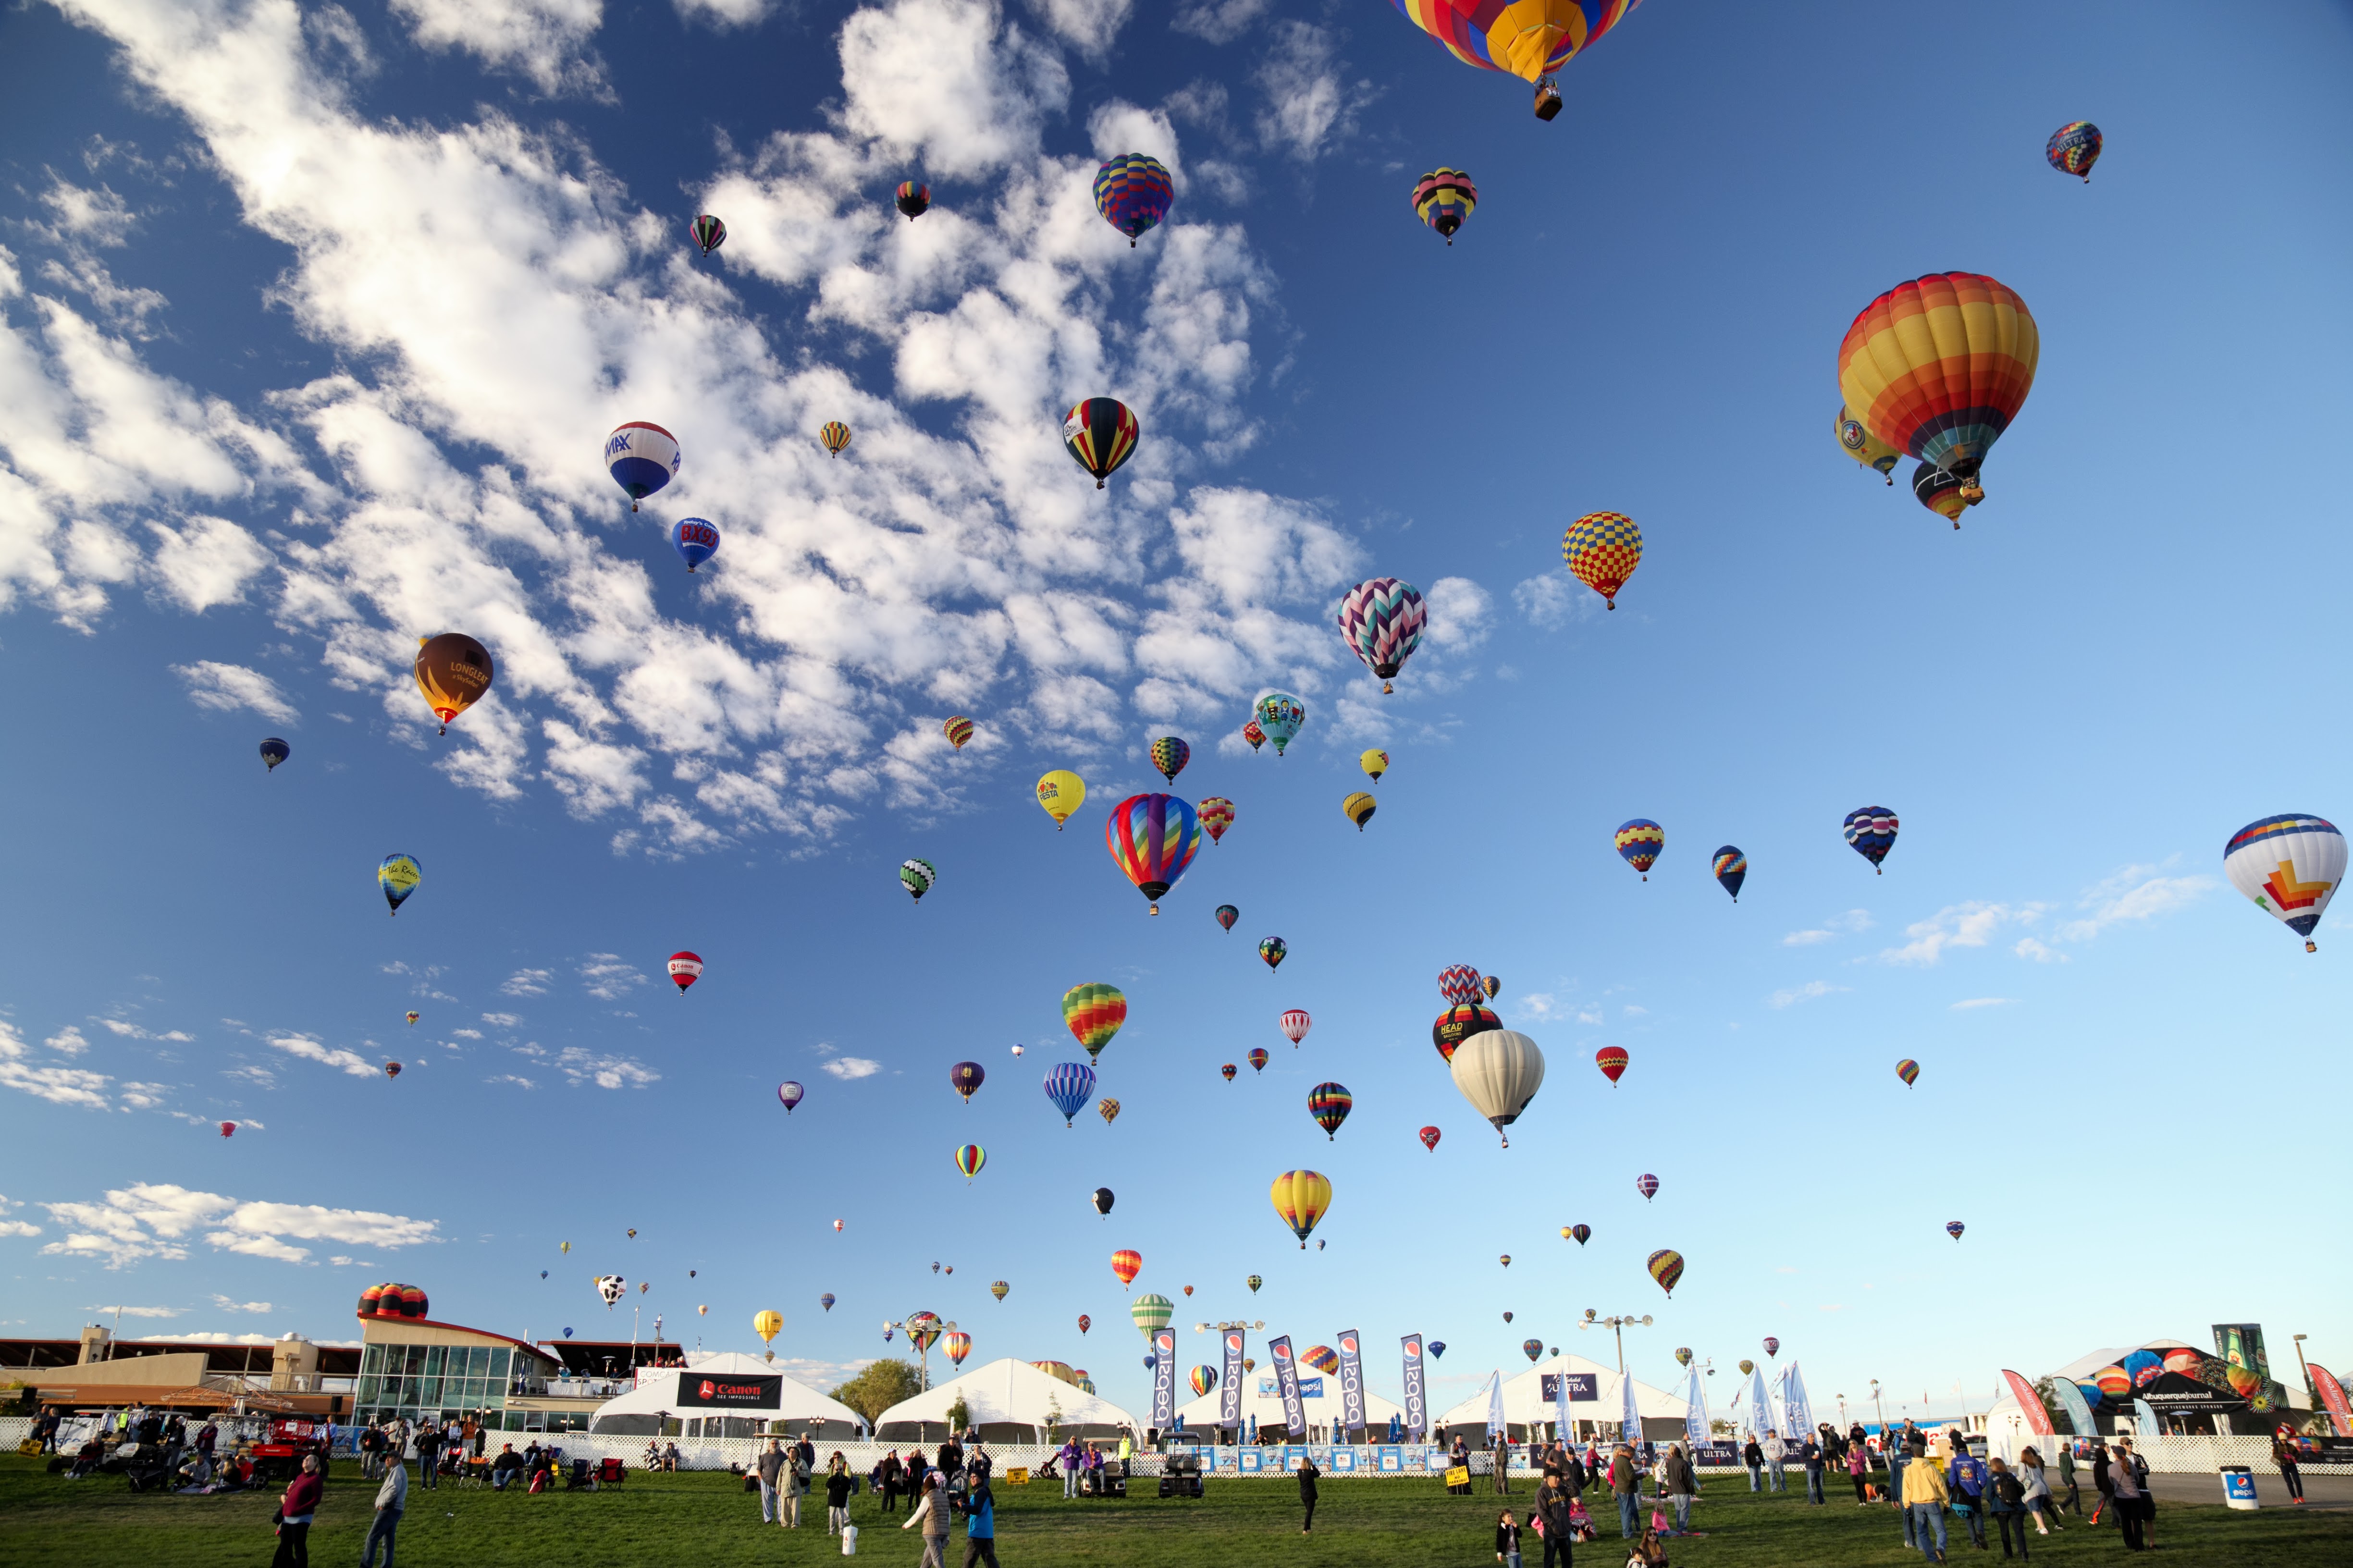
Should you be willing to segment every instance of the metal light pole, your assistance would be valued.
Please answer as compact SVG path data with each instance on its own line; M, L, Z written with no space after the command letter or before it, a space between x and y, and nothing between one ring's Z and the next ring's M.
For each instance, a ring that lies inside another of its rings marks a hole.
M1878 1421L1883 1446L1887 1429L1884 1415L1881 1382L1875 1378L1870 1381L1871 1394L1879 1420Z
M2294 1333L2292 1338L2308 1395L2316 1410L2320 1406L2320 1402L2315 1390L2311 1374L2301 1347L2307 1335L2301 1333Z
M1580 1329L1600 1327L1611 1329L1616 1337L1618 1369L1622 1376L1625 1372L1622 1342L1622 1330L1629 1326L1651 1326L1653 1321L1648 1314L1638 1317L1630 1314L1599 1318L1593 1309L1588 1309Z

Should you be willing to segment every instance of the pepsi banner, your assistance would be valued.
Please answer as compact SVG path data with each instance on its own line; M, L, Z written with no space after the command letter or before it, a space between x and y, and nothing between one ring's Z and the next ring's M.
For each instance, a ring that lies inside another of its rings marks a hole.
M776 1410L781 1406L781 1375L754 1376L698 1377L689 1372L679 1375L676 1400L681 1406L704 1408L738 1408Z
M1156 1431L1169 1431L1174 1425L1175 1331L1165 1326L1152 1334L1152 1343L1155 1356L1150 1425Z
M1238 1429L1241 1419L1240 1404L1244 1374L1244 1330L1229 1329L1223 1331L1224 1345L1223 1384L1219 1418L1221 1426Z
M1340 1360L1341 1425L1349 1441L1360 1441L1366 1424L1360 1336L1356 1331L1345 1331L1339 1337L1337 1344Z
M1306 1431L1306 1424L1292 1344L1288 1335L1282 1335L1269 1341L1270 1357L1274 1364L1279 1389L1284 1410L1287 1433L1293 1437L1303 1436Z
M1428 1415L1424 1385L1423 1338L1417 1333L1403 1336L1405 1433L1409 1441L1419 1442L1428 1436Z

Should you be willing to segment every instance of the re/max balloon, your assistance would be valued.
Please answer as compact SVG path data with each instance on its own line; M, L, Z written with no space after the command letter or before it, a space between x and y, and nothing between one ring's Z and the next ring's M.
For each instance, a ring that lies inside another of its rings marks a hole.
M603 457L612 479L632 498L632 511L638 510L638 501L665 487L681 467L682 457L677 439L663 427L644 421L631 421L616 427L608 436Z

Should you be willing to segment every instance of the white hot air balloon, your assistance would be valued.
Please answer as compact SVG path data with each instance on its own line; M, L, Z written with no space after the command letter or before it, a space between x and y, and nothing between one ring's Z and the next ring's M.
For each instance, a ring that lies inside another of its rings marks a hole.
M1468 1037L1457 1047L1450 1066L1454 1083L1466 1100L1501 1132L1517 1118L1542 1086L1546 1061L1534 1040L1514 1031L1496 1029ZM1502 1142L1508 1149L1508 1136Z
M2317 952L2311 936L2348 868L2348 844L2338 829L2322 818L2304 814L2290 814L2260 819L2234 834L2225 847L2225 870L2233 887L2306 939L2306 952Z
M626 1283L622 1277L617 1276L596 1277L596 1289L607 1306L609 1310L626 1291Z

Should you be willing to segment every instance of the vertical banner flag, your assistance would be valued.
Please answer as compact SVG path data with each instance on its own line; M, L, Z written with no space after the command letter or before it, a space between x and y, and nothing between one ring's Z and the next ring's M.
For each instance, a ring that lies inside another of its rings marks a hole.
M2251 1411L2261 1414L2274 1409L2273 1381L2269 1369L2263 1328L2258 1324L2212 1324L2218 1356L2230 1365L2253 1373L2258 1383L2248 1395Z
M1500 1371L1492 1375L1487 1426L1487 1431L1493 1435L1507 1435L1506 1418L1501 1389Z
M2030 1432L2043 1436L2054 1436L2055 1432L2048 1412L2034 1386L2016 1372L2003 1368L2001 1376L2022 1412Z
M1220 1426L1235 1428L1239 1438L1241 1412L1245 1331L1236 1328L1224 1331L1223 1388L1219 1418Z
M1816 1424L1802 1380L1799 1363L1794 1360L1782 1375L1781 1401L1785 1424L1783 1436L1796 1445L1815 1432Z
M1175 1330L1165 1326L1153 1333L1152 1342L1156 1363L1154 1372L1152 1414L1149 1426L1165 1433L1174 1426Z
M2353 1409L2349 1409L2347 1394L2340 1380L2317 1363L2307 1363L2307 1368L2322 1407L2328 1413L2335 1428L2335 1435L2340 1437L2353 1437Z
M1742 1414L1742 1419L1751 1436L1760 1439L1766 1433L1776 1429L1761 1368L1752 1370L1749 1385L1745 1392L1746 1408Z
M1620 1418L1622 1440L1630 1444L1639 1444L1643 1438L1635 1389L1635 1381L1630 1373L1621 1373L1620 1380L1621 1390L1621 1408Z
M2064 1376L2054 1376L2049 1380L2053 1393L2068 1419L2072 1436L2092 1436L2097 1430L2088 1405L2075 1381Z
M2162 1435L2165 1429L2145 1398L2136 1397L2133 1402L2140 1435L2145 1437Z
M1567 1361L1562 1361L1555 1377L1555 1409L1556 1440L1563 1444L1570 1442L1572 1429L1569 1412L1570 1395L1570 1382L1567 1371Z
M1702 1369L1694 1364L1690 1370L1690 1378L1687 1394L1686 1437L1694 1457L1697 1453L1699 1447L1711 1441L1712 1436L1706 1406Z
M1337 1339L1340 1363L1341 1424L1349 1442L1361 1442L1366 1423L1360 1337L1358 1331L1344 1331Z
M1407 1440L1419 1443L1425 1440L1429 1431L1425 1400L1422 1335L1413 1333L1402 1337L1405 1422Z
M1305 1442L1306 1425L1292 1345L1288 1334L1270 1340L1268 1349L1277 1374L1278 1387L1284 1409L1287 1442Z

